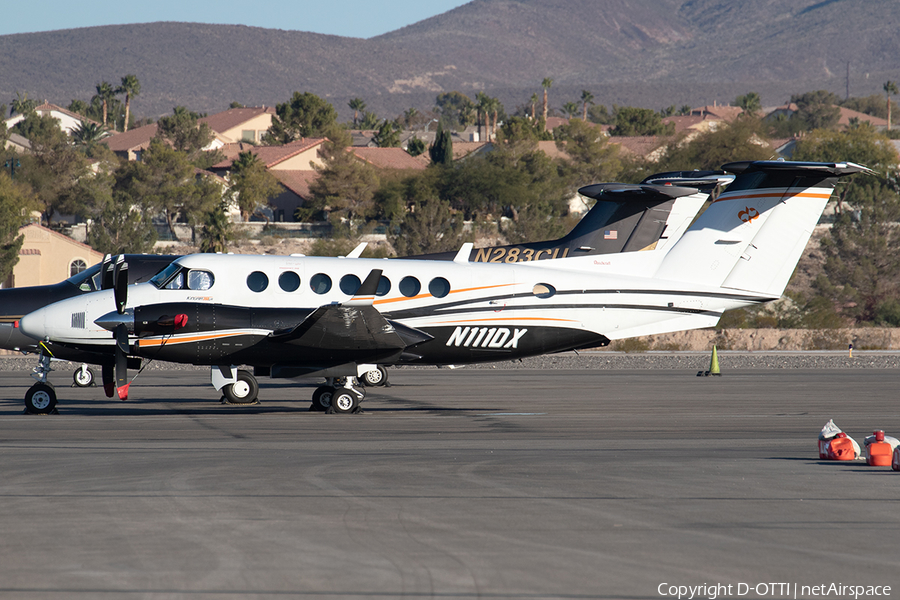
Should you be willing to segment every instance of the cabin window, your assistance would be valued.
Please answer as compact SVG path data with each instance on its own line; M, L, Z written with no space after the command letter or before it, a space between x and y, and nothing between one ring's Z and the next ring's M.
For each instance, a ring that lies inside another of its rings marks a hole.
M555 287L549 284L541 283L537 283L533 288L533 295L537 297L542 299L549 298L555 295L556 291Z
M207 290L211 288L214 282L214 277L211 272L202 270L190 270L188 273L188 289L193 290Z
M313 292L317 294L325 294L329 292L332 286L331 278L327 275L319 272L310 279L310 286Z
M407 297L413 297L419 294L421 287L419 280L411 276L407 276L402 279L399 285L399 289L402 294Z
M341 291L345 294L353 296L356 293L361 285L360 279L356 275L348 274L341 278L339 286Z
M388 294L391 288L391 283L389 279L381 275L375 294L378 296L384 296Z
M79 274L87 269L87 265L85 261L80 259L74 259L70 264L70 277Z
M448 295L450 291L450 284L445 278L439 277L435 277L429 284L429 291L431 295L437 298L442 298Z
M184 288L184 271L180 271L168 281L165 286L165 289L174 290L179 290Z
M281 289L286 292L294 292L300 287L301 281L300 276L296 273L292 271L284 271L279 277L278 282Z
M262 272L256 271L247 276L247 285L250 290L256 292L263 292L268 286L269 281L267 276Z

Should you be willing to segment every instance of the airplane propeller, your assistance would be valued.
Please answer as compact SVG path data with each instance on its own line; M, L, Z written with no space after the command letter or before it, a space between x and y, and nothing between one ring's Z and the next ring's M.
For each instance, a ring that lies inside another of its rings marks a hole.
M115 357L113 365L103 364L102 371L104 389L107 397L112 397L115 390L121 400L127 400L129 384L127 380L127 355L129 351L129 334L128 327L124 322L120 322L113 331L113 336L116 342L114 351ZM128 270L128 263L124 261L124 255L118 255L113 262L111 255L106 255L101 266L101 289L105 290L109 289L113 290L117 314L124 315L127 302Z

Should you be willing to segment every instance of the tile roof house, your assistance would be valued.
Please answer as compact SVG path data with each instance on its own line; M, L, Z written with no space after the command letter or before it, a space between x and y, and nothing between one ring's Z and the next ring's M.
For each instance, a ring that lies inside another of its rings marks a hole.
M140 161L141 153L150 146L150 141L157 135L158 127L156 123L132 129L127 132L117 133L102 140L116 155L129 161Z
M402 170L424 170L427 166L429 161L426 155L421 155L417 157L413 157L401 148L397 147L384 148L356 147L350 147L346 149L361 160L379 169Z
M275 111L274 107L263 107L234 108L202 118L200 122L205 123L226 143L246 142L259 143L264 135L271 126Z
M86 117L45 101L45 102L35 108L35 112L41 116L49 116L60 121L60 128L70 135L74 129L78 128L83 123L92 123L99 126L101 124ZM7 129L11 129L16 124L24 119L25 115L21 114L17 114L6 120Z

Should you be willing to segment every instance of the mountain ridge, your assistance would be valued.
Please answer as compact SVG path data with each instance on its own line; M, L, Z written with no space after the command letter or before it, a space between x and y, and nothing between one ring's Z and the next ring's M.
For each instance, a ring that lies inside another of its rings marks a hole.
M439 92L457 90L472 96L482 90L500 99L509 113L540 91L543 78L552 78L551 106L580 99L581 90L591 90L597 103L661 108L668 105L727 103L747 91L758 91L767 105L784 104L791 94L823 88L843 96L848 85L854 97L880 93L883 81L900 79L895 57L900 55L900 30L890 24L900 22L900 3L889 0L796 0L790 4L771 0L475 0L447 12L369 39L246 26L171 22L102 26L0 36L0 102L9 102L18 91L65 106L73 98L88 100L101 80L116 84L124 74L135 73L143 89L132 105L136 115L157 118L179 104L200 112L217 112L234 100L247 105L271 105L288 100L293 91L310 91L330 101L345 120L351 116L346 101L359 96L379 115L392 118L411 106L427 112Z

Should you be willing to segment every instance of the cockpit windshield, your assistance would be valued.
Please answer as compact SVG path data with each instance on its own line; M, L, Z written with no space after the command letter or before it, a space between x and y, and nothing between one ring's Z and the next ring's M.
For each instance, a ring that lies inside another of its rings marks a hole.
M169 287L170 280L177 279L183 280L183 274L181 274L182 268L180 264L172 263L149 280L158 289L168 288L166 289L172 289L174 288ZM182 276L180 277L176 277L176 273ZM174 289L181 289L178 286Z
M194 269L187 269L176 263L172 263L165 269L159 273L150 280L158 289L164 289L177 290L181 289L200 290L208 290L214 285L214 277L212 273L206 270Z
M101 263L98 263L85 270L70 277L66 281L78 288L80 290L86 292L99 290L101 285L100 278Z

